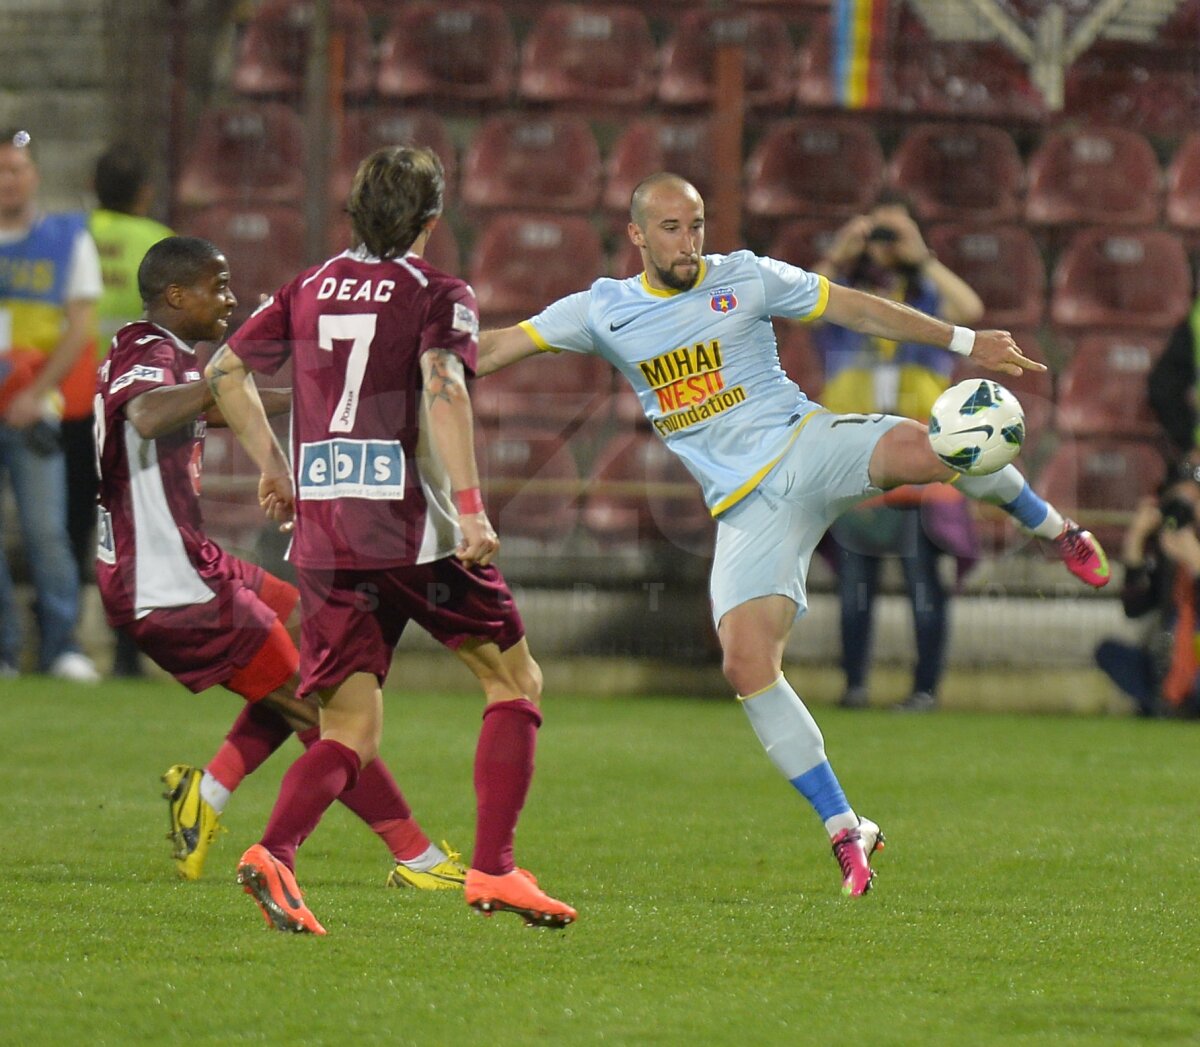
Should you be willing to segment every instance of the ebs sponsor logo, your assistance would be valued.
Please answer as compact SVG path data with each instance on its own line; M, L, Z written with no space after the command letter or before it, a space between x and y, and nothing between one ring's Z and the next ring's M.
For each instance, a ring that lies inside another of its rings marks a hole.
M387 499L401 499L404 495L405 464L401 444L397 441L373 441L346 439L334 439L300 446L299 497L303 500L328 500L344 498Z

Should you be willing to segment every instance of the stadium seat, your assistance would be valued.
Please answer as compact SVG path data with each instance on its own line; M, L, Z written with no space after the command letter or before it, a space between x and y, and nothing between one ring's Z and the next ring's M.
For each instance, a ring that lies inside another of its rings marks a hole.
M1200 234L1200 131L1192 131L1179 144L1167 169L1166 217L1168 222L1177 229L1189 234Z
M176 198L183 207L200 207L220 203L250 202L254 204L299 203L304 199L305 189L306 154L303 125L296 113L280 103L246 104L207 109L201 115L177 183Z
M502 208L577 211L590 211L599 202L602 174L599 148L589 123L578 115L559 113L536 115L506 113L490 116L481 123L465 152L460 187L461 201L469 207L481 210Z
M1024 371L1019 377L988 370L966 358L957 362L953 377L955 382L977 377L989 378L1002 384L1016 395L1024 410L1026 421L1026 436L1018 463L1022 466L1036 457L1043 439L1051 432L1054 415L1054 380L1052 371ZM1022 330L1013 328L1012 335L1027 357L1043 364L1049 363L1035 329Z
M1165 346L1163 332L1104 333L1088 333L1080 339L1059 379L1057 399L1056 426L1060 433L1075 436L1103 436L1153 437L1162 431L1148 404L1148 373Z
M425 256L432 265L445 272L461 277L464 272L460 255L459 245L452 226L444 216L437 224L426 248ZM330 216L328 235L328 250L330 254L337 254L351 247L353 242L353 235L349 216L342 210Z
M1093 531L1112 556L1119 550L1126 521L1142 497L1154 494L1165 473L1162 456L1155 443L1099 437L1067 440L1058 446L1041 471L1035 486L1042 495L1059 509Z
M780 227L768 247L767 254L771 257L805 269L810 269L824 258L842 222L817 219L793 219Z
M599 357L563 351L558 353L543 353L472 382L471 395L475 416L486 424L522 424L531 428L548 428L565 433L606 420L610 412L612 373L610 365Z
M622 231L617 238L615 247L609 260L608 275L617 279L622 279L639 275L643 270L640 251L628 238Z
M1143 226L1156 224L1162 204L1162 174L1152 146L1141 133L1127 128L1098 128L1064 129L1048 132L1029 159L1025 215L1028 222L1038 225L1094 224Z
M473 247L468 270L481 312L493 326L505 320L516 321L527 318L561 296L585 289L604 272L604 252L599 235L586 218L548 214L524 214L515 212L496 215L488 221Z
M985 315L978 326L1006 329L1035 326L1041 322L1046 302L1046 271L1042 256L1034 237L1025 227L1017 225L982 226L955 224L931 227L926 241L942 262L963 279L980 295L985 307Z
M305 242L306 230L303 214L298 208L275 205L257 207L247 206L218 205L190 214L180 228L182 234L199 236L211 241L223 251L230 265L231 287L239 302L231 320L231 330L247 318L257 306L261 295L270 295L306 268Z
M623 130L612 147L605 166L606 175L602 201L604 207L623 220L627 220L632 191L643 178L658 171L673 171L690 181L704 197L708 198L713 184L712 125L707 118L649 117L634 120Z
M312 0L267 0L252 17L240 42L232 76L232 87L236 93L247 96L297 98L303 94L315 4ZM374 75L372 55L373 48L366 9L356 0L333 0L329 25L331 47L337 46L341 53L329 64L342 71L341 88L349 98L362 98L372 90Z
M1116 328L1165 329L1174 325L1187 313L1192 301L1192 276L1184 246L1174 233L1163 230L1129 230L1096 228L1077 231L1056 264L1052 279L1050 318L1057 325L1076 328Z
M393 6L393 19L381 42L377 90L382 97L407 102L425 100L434 104L461 103L501 105L510 99L515 79L516 45L511 24L502 4L493 0L422 0Z
M480 424L475 427L476 455L484 501L490 520L502 537L516 536L554 545L565 542L574 529L579 513L579 473L572 454L560 435L550 431L529 428L509 420L499 425Z
M865 211L871 205L883 183L884 162L881 147L869 123L849 118L826 117L818 119L793 119L778 121L770 126L751 152L745 167L745 205L748 217L774 219L794 216L845 217Z
M1003 44L929 40L911 34L906 42L894 48L891 72L891 108L923 118L953 117L979 121L1038 124L1045 119L1046 108L1040 92L1031 85L1025 65Z
M1012 136L1003 128L981 124L938 125L922 124L912 128L901 141L889 163L890 182L911 199L919 217L928 221L949 221L1001 222L1017 220L1025 170Z
M653 432L632 430L618 433L599 450L588 477L581 522L588 533L604 548L646 549L665 542L697 555L710 554L715 527L695 481L678 459Z
M1183 128L1194 127L1200 114L1200 66L1197 61L1198 37L1193 37L1189 46L1140 45L1126 40L1099 41L1070 65L1065 78L1063 115L1067 117L1095 124L1134 128L1147 135L1175 138Z
M682 15L662 49L657 101L663 106L682 107L712 106L715 100L716 54L721 46L734 45L742 48L744 103L749 108L787 108L794 91L795 52L785 23L779 14L766 10L720 11L692 10Z
M439 156L445 173L447 203L452 202L455 196L458 174L457 153L452 139L441 116L431 110L384 108L345 112L336 162L331 175L330 198L340 205L347 199L357 167L363 158L378 148L395 145L416 145L429 147Z
M833 78L833 44L831 19L823 18L811 23L797 50L796 57L795 89L795 102L800 111L831 110L839 107L839 101Z
M653 99L656 74L656 46L646 16L635 5L551 4L537 16L521 48L518 94L526 102L605 108L642 108Z

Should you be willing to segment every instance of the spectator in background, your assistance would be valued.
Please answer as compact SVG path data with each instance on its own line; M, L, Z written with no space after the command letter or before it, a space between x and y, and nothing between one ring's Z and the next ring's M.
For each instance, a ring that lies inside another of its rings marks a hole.
M1200 420L1197 409L1197 377L1196 354L1200 344L1200 298L1190 312L1172 331L1162 354L1156 362L1148 377L1148 398L1152 411L1163 428L1170 442L1173 456L1176 460L1187 460L1193 465L1200 465Z
M913 615L917 655L911 694L895 708L907 711L925 711L935 708L948 636L948 595L938 571L943 545L935 542L930 532L962 535L966 541L955 551L968 556L973 550L973 532L965 502L958 496L922 502L922 488L907 487L889 494L885 505L874 501L842 516L830 530L835 541L841 605L842 662L846 678L842 706L862 709L870 703L867 688L874 603L882 557L895 555L900 560ZM868 214L853 218L837 232L826 256L812 270L837 283L905 304L955 325L972 326L984 315L980 297L928 249L906 199L885 191ZM821 403L835 413L894 414L926 422L935 398L951 384L955 357L949 350L919 343L899 343L830 324L819 324L813 336L824 363L826 378Z
M66 524L66 469L62 443L63 385L89 346L94 346L95 303L101 292L99 260L82 213L44 214L36 203L39 179L27 132L11 130L0 134L0 360L7 364L5 384L0 390L0 467L12 484L24 547L36 596L35 610L40 632L38 670L64 679L94 683L99 677L93 664L77 647L74 636L79 612L79 574L70 550ZM22 642L19 613L7 560L0 549L0 675L15 676L20 663Z
M172 235L172 230L147 216L153 203L154 190L144 158L136 147L126 142L112 145L97 160L94 175L94 188L99 206L90 216L88 225L100 256L103 290L96 307L101 354L107 354L119 328L142 318L143 308L137 282L137 268L151 246ZM81 577L85 577L95 556L94 541L96 479L94 436L89 407L88 423L68 437L66 448L68 484L68 528ZM116 630L113 675L125 678L143 675L138 648L123 631Z
M1138 644L1108 638L1098 645L1095 655L1098 666L1134 701L1139 716L1196 715L1200 710L1197 693L1198 580L1200 576L1200 540L1196 528L1200 505L1200 479L1194 466L1182 462L1174 477L1157 497L1144 498L1137 508L1123 539L1124 582L1121 596L1125 617L1142 621L1145 628Z

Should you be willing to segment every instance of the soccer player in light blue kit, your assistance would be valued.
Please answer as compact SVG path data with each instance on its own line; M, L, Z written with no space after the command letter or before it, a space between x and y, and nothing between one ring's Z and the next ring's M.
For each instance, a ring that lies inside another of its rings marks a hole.
M704 204L694 187L677 176L662 172L646 179L633 191L629 235L641 253L644 270L637 278L597 280L589 290L565 297L518 326L481 333L478 376L538 353L565 351L597 354L612 363L632 385L653 428L698 481L718 527L711 581L712 612L723 654L723 669L769 758L822 818L843 875L842 893L859 897L871 887L870 856L884 841L878 825L854 813L828 761L819 727L782 673L783 652L792 624L806 609L806 574L813 551L831 521L858 501L894 486L954 480L966 495L1001 506L1032 534L1053 542L1069 570L1091 587L1108 582L1108 561L1096 540L1034 493L1014 465L979 478L956 474L932 453L924 425L895 415L834 415L808 399L781 369L770 318L818 319L882 338L948 347L993 370L1015 375L1044 366L1025 357L1007 332L956 328L912 308L829 282L825 277L746 251L704 256Z

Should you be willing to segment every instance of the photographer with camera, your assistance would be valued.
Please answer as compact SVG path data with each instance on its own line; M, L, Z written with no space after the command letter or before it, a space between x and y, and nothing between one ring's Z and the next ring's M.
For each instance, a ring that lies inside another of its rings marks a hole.
M1147 497L1140 502L1123 539L1122 561L1126 570L1121 596L1124 613L1128 619L1146 619L1140 644L1111 639L1100 642L1095 653L1097 664L1135 703L1139 716L1197 715L1197 581L1200 577L1200 536L1197 532L1197 516L1200 509L1200 473L1185 463L1157 497Z
M835 541L841 605L842 662L847 681L840 705L858 709L870 704L866 684L870 654L873 606L882 556L899 556L913 613L917 653L911 694L895 708L905 711L928 711L936 707L948 634L948 599L937 565L949 542L936 543L930 535L958 536L951 550L968 564L974 560L974 530L962 497L923 500L920 487L890 492L887 505L866 505L844 515L830 530ZM901 302L956 325L973 326L985 311L979 296L927 247L906 197L886 190L867 214L854 217L835 234L827 256L812 269L834 282ZM934 399L951 384L955 357L949 350L876 338L824 323L815 329L814 340L824 363L825 383L820 400L831 411L845 413L893 413L927 422Z

